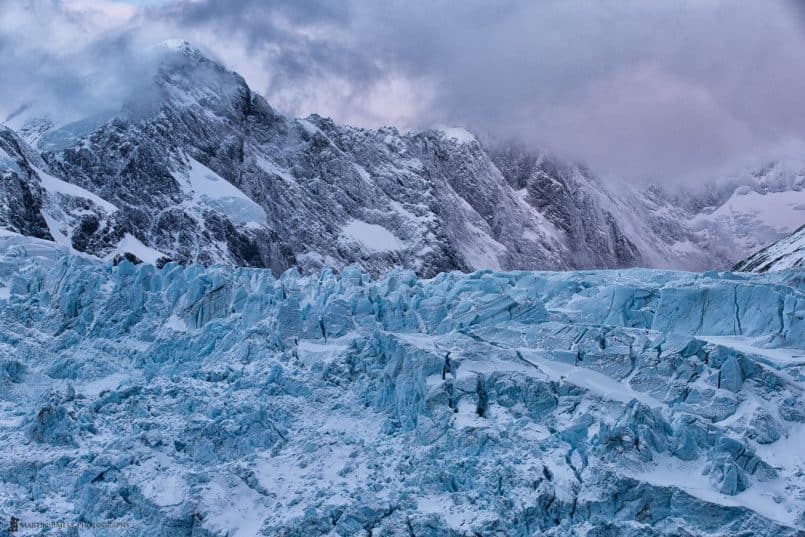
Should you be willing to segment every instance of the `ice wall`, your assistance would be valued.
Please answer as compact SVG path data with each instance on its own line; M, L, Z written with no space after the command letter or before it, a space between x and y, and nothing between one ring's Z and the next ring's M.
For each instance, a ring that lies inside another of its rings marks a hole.
M127 528L108 530L108 535L681 535L796 535L805 529L805 410L802 399L805 365L805 273L758 275L719 273L696 274L641 270L551 273L447 273L425 281L403 271L376 282L357 269L306 277L290 271L277 280L266 270L111 264L70 256L43 241L0 236L0 520L125 522Z

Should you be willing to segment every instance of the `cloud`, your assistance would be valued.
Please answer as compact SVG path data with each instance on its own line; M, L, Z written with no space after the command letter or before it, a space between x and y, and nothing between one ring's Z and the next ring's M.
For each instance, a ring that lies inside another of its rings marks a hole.
M32 20L16 10L0 15L0 67L5 71L27 61L43 67L32 76L21 76L0 91L4 104L31 85L40 89L52 84L82 100L89 70L114 66L116 54L131 60L132 46L176 36L189 39L244 76L279 109L298 116L313 112L365 126L422 127L438 123L462 124L495 140L515 137L585 161L599 171L637 179L671 180L751 154L759 154L805 136L805 14L795 1L746 2L742 0L550 0L448 1L298 0L291 2L256 0L181 0L135 6L109 0L102 2L33 2L44 28L19 31L18 19ZM54 33L57 46L42 46L43 33ZM94 93L113 93L116 83ZM72 61L54 67L66 54Z
M131 44L135 38L129 29L138 12L134 7L119 2L74 0L70 2L51 0L32 0L5 3L0 16L0 70L3 74L3 82L0 86L0 114L4 118L23 107L32 106L44 113L55 115L64 120L76 119L107 109L119 107L123 99L147 77L150 67L145 64L145 57Z
M805 34L792 2L751 3L740 0L684 0L677 2L634 0L581 0L426 2L381 2L350 0L336 4L314 0L286 3L239 0L234 3L204 0L172 6L166 15L176 23L244 40L253 64L271 74L264 81L264 92L281 108L297 113L317 112L370 125L393 121L415 127L435 123L459 123L498 139L515 136L586 161L601 171L636 178L664 179L715 166L752 152L761 153L801 135L805 117ZM389 85L406 89L369 111L367 95L380 94Z

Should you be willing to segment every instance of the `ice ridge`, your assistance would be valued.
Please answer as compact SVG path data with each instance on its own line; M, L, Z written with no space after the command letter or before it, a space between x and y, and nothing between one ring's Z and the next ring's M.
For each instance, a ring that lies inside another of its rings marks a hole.
M108 535L452 535L801 535L805 525L804 460L805 300L803 272L767 274L685 273L656 270L444 273L426 281L402 270L377 281L355 268L304 276L292 270L277 278L265 269L112 263L68 255L42 241L0 236L0 518L39 521L123 522Z

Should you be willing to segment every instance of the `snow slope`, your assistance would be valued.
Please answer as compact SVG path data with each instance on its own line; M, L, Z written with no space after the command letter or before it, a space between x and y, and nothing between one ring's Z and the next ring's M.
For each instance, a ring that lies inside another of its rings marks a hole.
M805 269L805 226L801 226L798 230L757 252L745 260L737 264L734 271L763 272L796 269Z
M375 251L390 251L399 250L404 248L404 243L388 230L380 225L372 224L356 220L351 220L342 228L342 234L346 237L356 241L370 250Z
M784 233L789 230L791 222L805 221L805 190L778 192L760 193L746 189L738 189L725 203L712 212L706 215L700 215L699 218L714 221L733 219L737 220L746 227L750 227L753 222L773 228L777 233Z
M0 520L122 522L114 535L437 535L720 535L796 536L805 531L805 469L800 447L805 429L805 287L795 271L769 274L689 273L658 271L444 273L430 280L417 279L412 271L396 271L377 281L357 269L303 276L292 270L277 278L263 269L111 263L68 255L43 240L4 234L0 248Z
M189 168L184 176L181 176L183 190L190 195L193 203L199 206L198 212L202 213L204 207L218 210L238 224L252 224L257 227L266 223L266 215L264 209L258 205L236 187L202 164L191 158Z

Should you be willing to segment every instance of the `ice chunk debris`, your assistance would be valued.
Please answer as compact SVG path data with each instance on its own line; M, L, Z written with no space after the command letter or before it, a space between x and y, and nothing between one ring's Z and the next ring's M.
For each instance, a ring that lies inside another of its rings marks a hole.
M799 535L805 528L805 460L796 446L805 426L802 396L805 379L805 298L801 272L765 275L695 274L643 270L552 273L446 273L425 281L400 271L376 282L355 268L305 277L291 270L278 279L265 270L199 266L111 264L15 244L0 254L0 284L7 296L0 305L0 519L126 521L126 535L653 535L708 534Z

